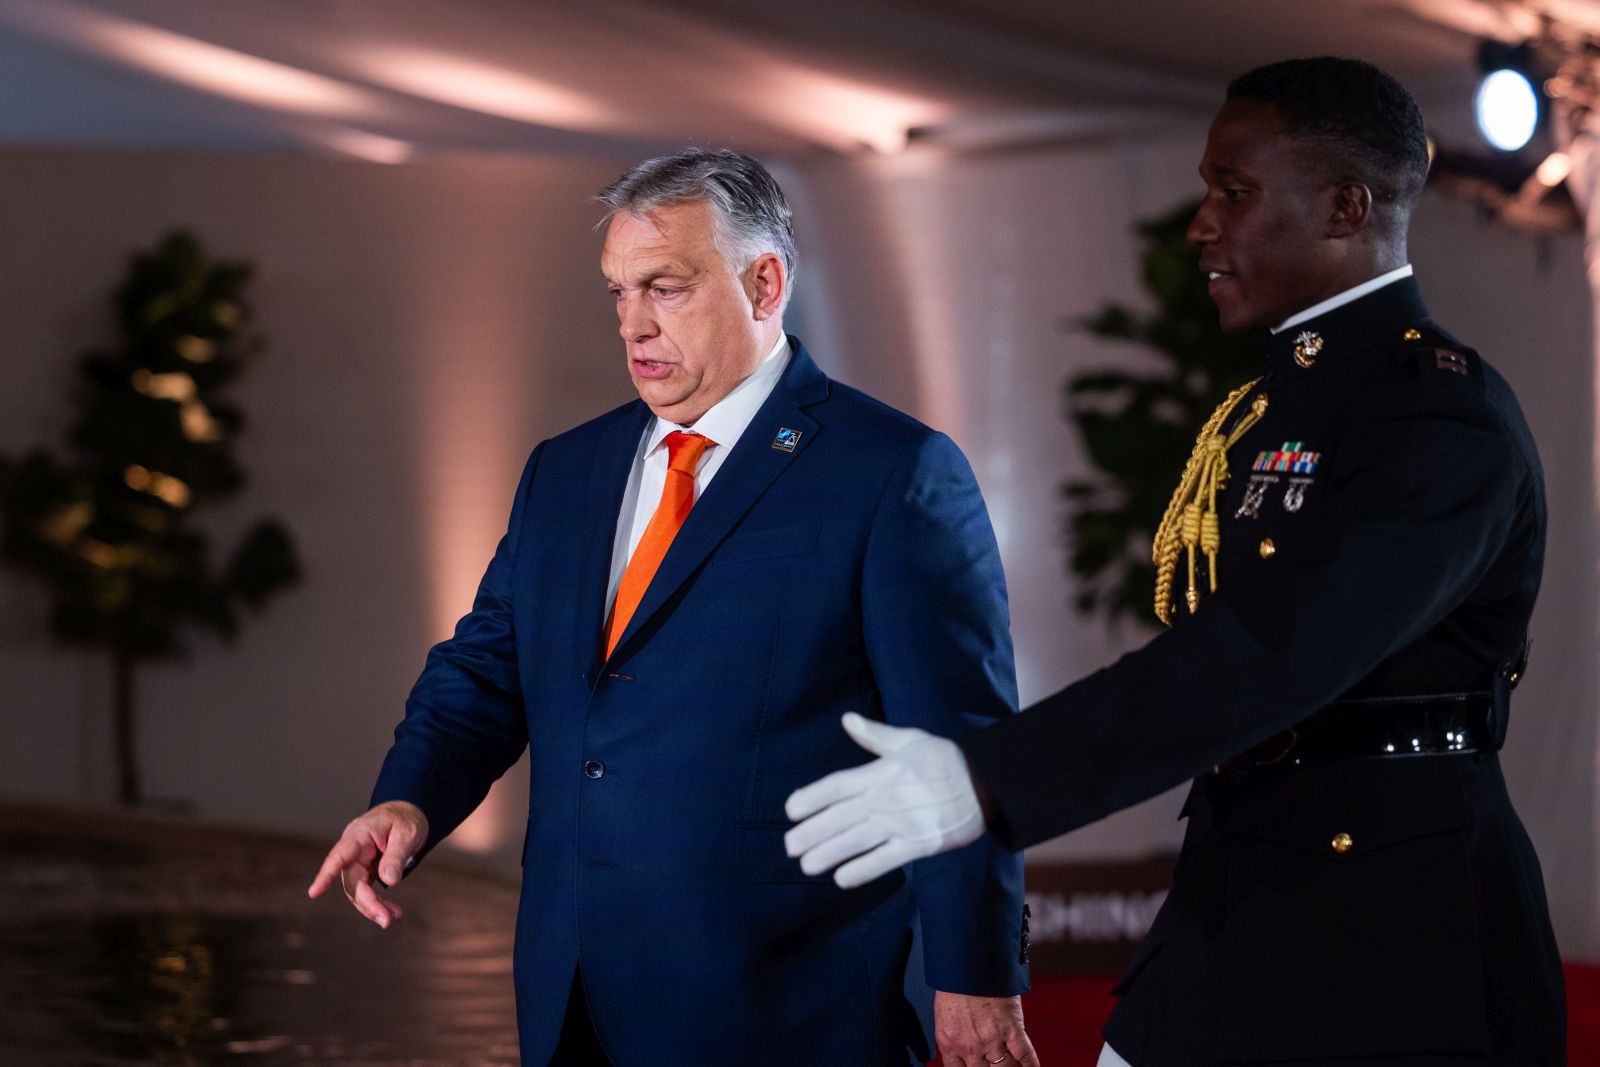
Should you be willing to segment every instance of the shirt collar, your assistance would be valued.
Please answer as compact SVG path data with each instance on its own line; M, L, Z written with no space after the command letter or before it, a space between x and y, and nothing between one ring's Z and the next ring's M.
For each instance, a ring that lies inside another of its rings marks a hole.
M1414 270L1409 263L1355 286L1316 304L1290 317L1270 331L1276 334L1324 314L1392 283L1413 276Z
M662 446L668 434L681 431L700 434L709 438L719 446L731 449L756 414L787 366L790 351L786 335L780 333L778 340L764 359L751 374L701 416L692 426L686 427L656 416L644 450L646 457Z

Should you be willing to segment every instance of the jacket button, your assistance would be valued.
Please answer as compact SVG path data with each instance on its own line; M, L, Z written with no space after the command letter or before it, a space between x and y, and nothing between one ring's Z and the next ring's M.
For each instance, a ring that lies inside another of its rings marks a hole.
M593 780L597 780L603 777L606 769L604 764L597 760L588 760L583 767L583 772L586 777Z
M1276 553L1276 547L1274 542L1270 537L1264 539L1260 542L1258 550L1262 559L1269 559Z
M1349 851L1353 846L1353 839L1348 833L1340 832L1335 835L1331 842L1331 847L1336 853L1343 854Z

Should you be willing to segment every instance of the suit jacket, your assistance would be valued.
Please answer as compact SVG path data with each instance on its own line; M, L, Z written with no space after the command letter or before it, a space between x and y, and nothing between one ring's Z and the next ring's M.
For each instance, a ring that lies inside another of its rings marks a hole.
M826 877L807 878L783 850L785 796L822 774L867 760L838 724L846 709L952 737L1014 712L1015 682L1003 572L985 508L967 461L948 438L822 374L795 338L790 365L686 520L611 657L601 660L606 586L621 497L650 410L638 400L537 446L519 483L508 529L456 634L431 650L371 799L409 799L429 816L431 845L454 829L526 747L531 752L531 789L515 967L524 1063L544 1063L553 1048L576 967L601 1039L618 1067L663 1062L886 1064L928 1059L930 988L998 996L1024 991L1021 860L992 840L911 866L869 887L843 892Z
M1227 453L1230 482L1220 501L1219 590L1145 647L962 745L999 811L1000 835L1016 847L1057 835L1193 777L1186 834L1170 895L1126 977L1106 1036L1135 1067L1218 1063L1543 1064L1563 1061L1563 985L1536 857L1507 796L1491 741L1479 754L1305 762L1236 758L1336 701L1383 700L1392 720L1396 698L1465 693L1492 693L1495 737L1504 737L1508 692L1540 580L1545 534L1544 488L1535 446L1509 386L1489 365L1436 327L1408 278L1271 338L1266 374L1223 427L1225 431L1264 394L1267 412ZM1306 367L1293 356L1321 343Z

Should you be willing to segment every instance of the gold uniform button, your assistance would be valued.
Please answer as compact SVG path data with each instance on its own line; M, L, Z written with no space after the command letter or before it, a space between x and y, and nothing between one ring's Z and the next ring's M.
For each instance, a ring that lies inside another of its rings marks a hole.
M1421 332L1415 328L1409 328L1404 332L1403 337L1405 341L1413 342L1421 340L1422 336Z
M1331 841L1331 847L1336 853L1343 854L1349 851L1353 846L1353 839L1348 833L1340 832L1335 835Z
M1261 540L1259 547L1259 553L1262 559L1269 559L1276 553L1276 547L1274 542L1271 537Z

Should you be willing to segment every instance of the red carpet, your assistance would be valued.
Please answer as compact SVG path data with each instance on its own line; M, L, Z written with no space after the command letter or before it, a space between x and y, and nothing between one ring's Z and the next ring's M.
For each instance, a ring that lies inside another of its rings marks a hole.
M1045 1067L1093 1067L1103 1042L1098 1034L1112 1003L1108 993L1115 977L1049 976L1034 978L1034 991L1024 998L1024 1009L1030 1035ZM1566 965L1569 1025L1569 1064L1573 1067L1600 1067L1600 966L1571 964Z

